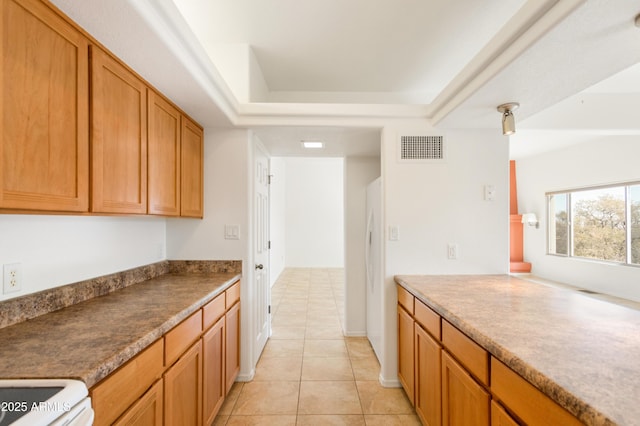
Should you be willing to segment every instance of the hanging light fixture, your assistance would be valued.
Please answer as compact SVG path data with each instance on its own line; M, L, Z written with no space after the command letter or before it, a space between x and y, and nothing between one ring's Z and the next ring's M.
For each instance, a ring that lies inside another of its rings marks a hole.
M519 107L519 103L512 102L499 105L497 108L498 111L503 114L502 117L502 127L503 135L510 135L515 133L515 119L512 111Z

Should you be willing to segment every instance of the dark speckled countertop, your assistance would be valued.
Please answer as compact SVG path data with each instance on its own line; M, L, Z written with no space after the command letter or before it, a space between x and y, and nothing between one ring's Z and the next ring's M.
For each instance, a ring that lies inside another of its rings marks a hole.
M217 273L173 273L159 276L101 296L13 325L0 329L0 378L72 378L84 381L89 388L149 345L240 278L239 274L232 272Z
M640 311L593 298L572 290L543 285L506 275L458 275L454 276L396 276L396 281L495 356L585 423L591 425L640 425Z

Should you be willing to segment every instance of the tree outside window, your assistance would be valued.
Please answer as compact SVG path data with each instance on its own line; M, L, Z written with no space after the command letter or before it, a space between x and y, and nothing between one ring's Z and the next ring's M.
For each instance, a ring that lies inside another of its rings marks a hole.
M626 262L626 238L625 195L624 187L575 192L571 194L573 229L573 256L618 262Z
M553 254L580 257L597 260L640 265L640 184L633 184L551 194L547 194L548 220L548 253Z
M568 194L555 194L549 196L548 204L549 208L549 254L568 255L568 211L567 207L568 203Z

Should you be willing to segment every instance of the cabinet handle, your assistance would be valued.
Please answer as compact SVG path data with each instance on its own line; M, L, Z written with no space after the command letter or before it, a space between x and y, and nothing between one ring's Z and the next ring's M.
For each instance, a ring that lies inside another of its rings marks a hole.
M258 269L261 270L264 268L263 264L257 264L256 266L255 264L255 269L258 270Z

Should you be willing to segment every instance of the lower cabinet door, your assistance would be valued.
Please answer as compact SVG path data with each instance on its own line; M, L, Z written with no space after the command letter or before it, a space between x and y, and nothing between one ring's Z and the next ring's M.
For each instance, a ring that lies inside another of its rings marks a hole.
M199 339L194 345L181 356L175 364L166 371L164 376L165 384L164 400L165 412L165 424L173 426L202 426L202 343Z
M481 426L484 425L489 426L490 422L490 394L485 391L451 356L442 350L442 411L443 425L458 425L462 426L471 425Z
M398 323L398 377L412 405L415 405L414 384L414 319L399 304L397 308L398 315L397 319Z
M423 424L429 426L439 426L441 423L441 347L421 326L416 323L415 330L415 409Z
M228 393L240 371L240 303L237 303L229 309L225 315L226 319L226 327L225 368L225 375L226 387L225 392Z
M135 403L123 414L124 415L113 424L116 426L163 426L163 380L160 379Z
M203 419L205 425L211 425L223 402L226 394L225 367L225 317L223 316L202 336L203 350Z
M506 411L500 404L493 400L491 402L491 426L518 426L518 424Z

